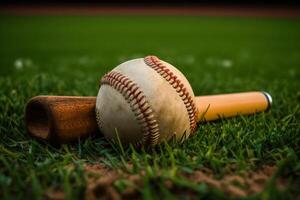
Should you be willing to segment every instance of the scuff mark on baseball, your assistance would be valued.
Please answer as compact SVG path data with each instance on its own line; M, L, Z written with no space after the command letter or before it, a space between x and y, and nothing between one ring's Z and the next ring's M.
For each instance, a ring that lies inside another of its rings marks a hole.
M118 136L122 144L147 145L153 146L163 141L175 137L178 141L186 138L196 130L197 109L195 103L193 90L185 77L180 71L170 64L161 60L154 56L146 56L148 57L130 60L121 64L102 77L96 103L96 113L98 126L105 137L111 140L116 140Z

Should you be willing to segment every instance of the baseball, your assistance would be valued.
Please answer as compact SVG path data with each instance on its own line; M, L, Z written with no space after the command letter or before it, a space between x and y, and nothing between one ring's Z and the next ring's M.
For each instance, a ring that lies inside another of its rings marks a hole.
M189 83L185 77L180 71L170 64L161 60L154 56L146 56L148 57L130 60L119 65L111 71L102 77L99 91L97 96L96 105L96 115L99 128L106 138L115 141L119 138L122 144L128 144L153 146L165 140L176 138L177 141L182 141L195 131L196 127L197 111L195 104L195 97L192 89Z

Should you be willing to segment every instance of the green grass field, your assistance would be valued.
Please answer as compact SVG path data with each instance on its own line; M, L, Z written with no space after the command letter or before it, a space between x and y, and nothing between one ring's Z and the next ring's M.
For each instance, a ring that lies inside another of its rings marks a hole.
M300 20L275 19L200 17L148 17L134 16L130 17L98 16L0 16L0 199L37 199L44 198L48 190L61 191L66 199L81 199L85 196L91 174L87 173L85 169L86 164L103 164L111 170L121 173L134 174L144 173L138 185L125 178L113 182L113 188L120 193L129 187L135 188L137 197L147 199L177 199L201 198L222 199L233 198L256 199L300 199ZM100 136L57 147L30 138L26 133L24 122L24 110L26 102L33 96L42 94L65 95L96 96L101 76L120 63L133 58L142 57L152 54L175 65L186 75L192 86L196 95L201 95L258 90L268 91L272 95L274 103L270 112L248 116L242 116L199 125L197 133L182 144L173 143L160 145L151 152L129 148L123 148L110 144ZM245 195L235 195L216 188L210 184L194 182L179 174L192 174L202 169L210 169L215 180L221 180L228 174L239 175L244 172L255 171L266 165L271 166L275 165L277 169L271 176L261 192ZM278 188L276 183L280 179L285 188ZM166 181L171 182L172 187L167 187Z

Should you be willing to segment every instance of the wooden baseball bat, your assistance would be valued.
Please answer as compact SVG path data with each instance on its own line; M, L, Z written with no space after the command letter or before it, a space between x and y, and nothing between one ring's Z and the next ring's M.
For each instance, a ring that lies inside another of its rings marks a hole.
M49 141L52 143L64 143L73 141L79 138L83 138L89 135L99 132L96 121L95 111L96 97L63 96L36 96L29 100L26 107L25 116L25 121L28 133L36 138ZM271 107L272 100L271 96L265 92L247 92L243 93L239 93L215 95L203 96L197 96L195 99L198 110L198 122L210 121L240 115L247 115L267 110Z

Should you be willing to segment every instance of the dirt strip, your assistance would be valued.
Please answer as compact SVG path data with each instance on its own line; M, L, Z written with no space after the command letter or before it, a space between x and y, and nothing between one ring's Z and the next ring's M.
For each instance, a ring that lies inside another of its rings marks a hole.
M300 7L291 8L293 7L253 7L217 6L207 6L185 7L149 7L145 6L133 7L109 6L80 6L82 7L76 6L15 6L0 6L0 14L5 15L118 15L122 16L125 15L129 15L162 16L214 16L237 17L256 17L279 18L300 18Z
M138 173L133 174L123 170L115 170L109 169L100 164L95 164L91 165L85 165L84 169L87 176L87 186L85 192L85 199L111 199L115 200L124 199L140 199L142 195L140 191L144 184L145 171L141 171ZM176 177L183 179L190 183L195 184L203 183L211 188L215 188L223 192L230 197L243 197L257 194L263 191L277 170L276 166L266 165L255 171L247 171L238 175L236 174L227 174L221 178L216 178L210 169L204 168L196 170L191 173L177 172ZM189 196L190 199L197 199L197 192L188 187L184 187L174 180L165 177L161 174L157 172L152 184L156 184L161 181L167 189L174 195L181 196ZM63 191L59 190L49 189L45 194L45 199L65 199ZM277 178L275 181L275 185L279 190L283 190L287 187L287 182L281 178ZM119 184L123 184L123 190L121 191L115 186Z

